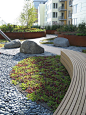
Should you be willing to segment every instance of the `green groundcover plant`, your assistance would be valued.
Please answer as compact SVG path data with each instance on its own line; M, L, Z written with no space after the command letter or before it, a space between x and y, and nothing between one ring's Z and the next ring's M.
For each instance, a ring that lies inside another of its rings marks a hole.
M25 26L13 25L9 24L5 25L5 24L1 26L0 25L0 29L4 32L41 32L46 30L44 29L34 28L30 28Z
M54 56L43 56L29 57L25 59L24 59L18 63L18 64L13 67L11 73L10 71L10 76L12 79L12 83L15 85L19 84L19 85L22 89L28 93L27 95L28 99L31 99L32 101L41 102L41 103L44 102L50 107L53 112L54 112L60 103L64 96L67 91L70 84L70 77L64 66L61 64L60 60L60 56L56 56L58 55Z
M85 53L86 53L86 50L83 49L82 52Z

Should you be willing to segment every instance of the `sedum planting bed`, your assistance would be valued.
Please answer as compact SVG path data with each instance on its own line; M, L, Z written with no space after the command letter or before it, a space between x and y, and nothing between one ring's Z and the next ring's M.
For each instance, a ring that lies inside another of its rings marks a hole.
M61 64L60 60L60 56L39 56L37 57L29 57L21 61L16 65L15 65L10 73L10 77L12 78L12 83L17 86L17 87L23 94L27 95L28 99L32 99L30 100L35 101L38 103L44 103L54 112L60 103L63 98L65 94L66 93L71 81L70 78L70 77L64 66Z

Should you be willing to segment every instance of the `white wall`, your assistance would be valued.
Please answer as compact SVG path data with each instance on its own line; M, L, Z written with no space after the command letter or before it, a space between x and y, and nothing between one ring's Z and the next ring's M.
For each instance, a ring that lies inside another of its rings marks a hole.
M73 12L72 16L72 23L78 25L80 23L85 22L86 24L86 0L73 0L73 10L74 12L75 10L74 9L74 5L78 4L77 5L77 13L75 13ZM74 20L75 20L75 21L74 22Z
M44 26L44 22L45 10L45 4L39 4L38 11L38 25L43 26Z

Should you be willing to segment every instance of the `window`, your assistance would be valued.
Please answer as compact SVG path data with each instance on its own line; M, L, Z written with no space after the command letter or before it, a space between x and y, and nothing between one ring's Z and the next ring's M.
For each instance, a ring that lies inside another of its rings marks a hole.
M53 18L55 18L55 12L53 12Z
M53 8L55 8L55 3L53 3Z
M74 18L72 22L73 22L73 25L77 25L77 18Z
M73 13L77 13L77 4L73 6Z
M50 4L50 9L52 9L52 4Z
M46 5L46 10L47 8L47 3Z
M68 25L70 25L70 19L68 22Z
M47 22L47 18L46 16L46 20Z
M81 2L80 13L82 10L82 4Z
M52 21L53 26L54 25L57 25L57 21Z
M53 8L56 9L57 9L57 3L53 3Z
M52 13L50 13L50 19L52 17Z
M56 4L56 9L57 7L57 2Z
M57 18L57 12L53 12L53 18Z

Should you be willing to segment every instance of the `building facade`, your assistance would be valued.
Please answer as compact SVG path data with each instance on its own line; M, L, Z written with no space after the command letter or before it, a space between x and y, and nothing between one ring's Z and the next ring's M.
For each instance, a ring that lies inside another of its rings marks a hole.
M36 9L37 14L37 18L36 16L37 20L35 22L36 25L38 25L38 8L39 4L46 4L44 3L48 0L33 0L33 4Z
M67 23L68 25L72 24L72 0L67 0Z
M45 12L44 19L44 26L48 25L63 24L67 24L67 1L65 0L48 0L45 4L45 10L41 10L40 13L38 10L38 15L42 15L43 12ZM41 24L41 20L39 24L40 26ZM40 8L39 9L43 8L39 6ZM37 19L40 20L40 17Z
M73 25L77 25L77 27L79 23L85 22L86 24L86 0L73 0L73 4L72 2L73 6L73 10L72 17L72 23Z
M44 13L45 9L45 4L39 4L38 11L38 25L43 26L44 26L44 21L45 11Z
M38 9L39 4L44 4L48 1L46 0L33 0L34 7L37 9Z
M59 20L61 24L67 24L67 0L58 0L58 6L59 4L58 12L59 10L58 14L59 14L58 20Z

